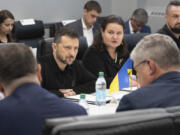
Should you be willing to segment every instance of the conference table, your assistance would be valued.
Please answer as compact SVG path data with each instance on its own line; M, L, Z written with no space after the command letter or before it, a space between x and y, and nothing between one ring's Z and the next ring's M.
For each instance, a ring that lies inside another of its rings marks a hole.
M116 113L116 109L118 105L118 103L107 103L106 105L102 106L100 106L89 104L89 108L87 112L88 112L88 115L98 115L111 114L115 114Z
M120 100L124 95L128 94L133 91L137 89L136 87L132 87L130 88L126 88L124 89L110 94L108 88L106 91L106 97L107 101L110 101L105 105L101 106L97 106L95 103L95 93L90 94L86 94L86 99L88 102L88 109L89 107L88 111L87 109L88 115L92 116L90 115L100 115L111 114L115 114L116 112L116 108L118 107ZM67 97L76 103L78 103L79 97L80 99L80 93L79 95L71 96Z

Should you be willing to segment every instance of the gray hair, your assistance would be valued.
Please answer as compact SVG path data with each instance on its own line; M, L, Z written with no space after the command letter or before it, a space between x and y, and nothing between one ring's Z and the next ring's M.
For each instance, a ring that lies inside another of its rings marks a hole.
M172 38L166 35L160 34L150 34L152 35L145 36L136 46L133 50L130 56L136 63L138 63L147 59L151 59L157 63L159 67L166 70L167 69L173 67L180 68L180 53L179 49L176 44L172 39Z
M134 20L142 23L145 24L148 22L148 15L145 9L139 8L137 9L133 12L131 19L132 18Z

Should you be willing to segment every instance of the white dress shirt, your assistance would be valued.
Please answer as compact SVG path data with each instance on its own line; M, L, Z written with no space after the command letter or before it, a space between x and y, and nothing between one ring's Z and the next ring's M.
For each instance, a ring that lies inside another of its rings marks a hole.
M134 33L133 28L131 24L131 20L129 20L129 22L130 34L134 34L135 32ZM140 33L138 30L136 33Z
M94 39L93 34L93 26L89 29L87 29L87 27L84 22L83 18L80 20L82 21L83 33L83 34L86 38L88 44L88 48L91 44L92 45Z

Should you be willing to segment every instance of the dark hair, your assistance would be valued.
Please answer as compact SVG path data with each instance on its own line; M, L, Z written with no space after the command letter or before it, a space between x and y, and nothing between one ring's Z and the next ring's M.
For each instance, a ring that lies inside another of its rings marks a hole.
M145 24L148 22L148 15L145 9L141 8L137 8L139 9L136 9L133 13L131 18L134 20L142 23Z
M14 20L14 16L13 15L10 11L6 10L1 10L0 13L0 24L4 22L4 20L7 20L5 19L10 18Z
M168 10L170 6L180 6L180 1L177 1L173 0L175 1L170 1L166 9L166 13L168 13Z
M119 16L112 15L105 17L102 22L101 25L101 30L104 31L105 31L106 28L108 24L113 23L115 23L120 25L124 28L122 29L125 29L124 22L122 18ZM95 38L93 43L91 47L94 47L101 51L107 50L106 49L106 47L104 43L103 42L102 36L100 32ZM125 40L123 40L121 45L117 47L116 51L119 52L120 55L123 56L128 56L129 54L127 46L125 42L123 41Z
M4 22L5 20L9 18L14 20L14 16L13 15L10 11L6 10L1 10L0 13L0 24ZM11 42L15 41L14 40L11 33L10 32L9 37Z
M98 12L96 13L101 13L102 10L100 4L96 1L90 0L92 1L88 1L84 6L84 10L85 9L88 11L86 12L94 10Z
M25 45L22 43L9 43L3 44L3 42L1 46L0 44L0 65L0 81L7 85L12 82L12 81L21 77L23 77L30 74L36 74L37 64L35 57L34 57L32 52L29 47Z
M61 37L63 36L67 36L73 38L79 38L77 32L73 29L69 27L63 27L61 28L56 32L54 40L54 43L59 44L61 41Z

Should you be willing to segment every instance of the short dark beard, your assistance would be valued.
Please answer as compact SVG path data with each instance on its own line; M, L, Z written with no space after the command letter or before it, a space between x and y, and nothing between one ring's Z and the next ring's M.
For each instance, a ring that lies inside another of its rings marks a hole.
M180 34L180 29L176 28L171 28L171 31L177 34Z
M180 34L180 28L174 28L176 27L173 28L170 26L171 31L176 34Z
M67 64L65 60L63 60L63 59L56 51L56 58L61 62L64 64Z

